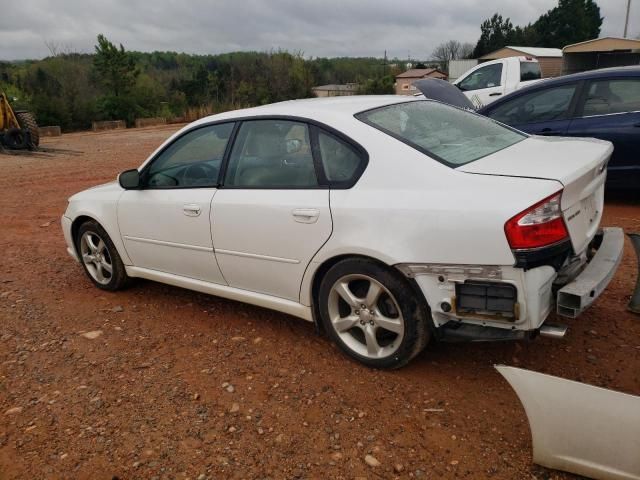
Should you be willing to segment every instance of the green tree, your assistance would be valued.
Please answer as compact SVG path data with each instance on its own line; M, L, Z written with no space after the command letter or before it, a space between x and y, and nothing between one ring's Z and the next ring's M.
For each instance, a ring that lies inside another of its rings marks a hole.
M136 79L140 72L136 66L135 60L124 48L122 44L118 48L103 35L99 34L97 37L98 43L95 48L94 66L98 75L98 81L114 96L126 95L135 84Z
M543 14L532 26L536 34L537 46L562 48L567 45L599 37L603 19L600 14L600 8L594 0L559 0L558 6Z
M481 35L474 49L473 56L476 58L501 48L509 44L511 40L515 38L516 31L513 26L509 18L503 19L502 15L496 13L490 18L482 22L481 27Z

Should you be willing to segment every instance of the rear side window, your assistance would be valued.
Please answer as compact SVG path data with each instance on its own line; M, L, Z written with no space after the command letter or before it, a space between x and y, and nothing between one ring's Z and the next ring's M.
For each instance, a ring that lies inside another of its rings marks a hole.
M434 101L415 101L391 105L363 112L356 115L357 118L453 168L463 165L508 147L525 139L526 135L507 128L485 117Z
M353 147L333 136L322 131L318 131L318 145L321 159L325 174L332 186L340 186L352 183L354 179L363 165L363 158Z
M528 81L532 80L541 79L542 77L539 62L520 62L520 81Z
M519 125L563 119L568 117L570 105L576 90L576 84L570 84L536 91L519 96L510 101L506 101L492 109L488 114L490 118L509 125Z
M464 91L469 91L494 87L501 86L502 64L492 64L478 69L462 80L458 85L459 88Z
M627 112L640 111L640 78L632 78L630 79L621 79L601 80L592 82L589 86L583 109L583 116L591 116Z

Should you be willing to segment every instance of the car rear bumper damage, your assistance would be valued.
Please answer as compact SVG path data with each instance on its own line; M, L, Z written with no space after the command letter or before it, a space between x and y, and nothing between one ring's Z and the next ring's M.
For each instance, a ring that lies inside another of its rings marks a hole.
M603 231L602 240L597 251L585 268L575 279L557 291L557 314L574 319L593 303L604 290L613 276L621 260L624 243L624 234L622 228L605 228Z
M554 308L561 315L574 318L587 309L605 289L620 263L623 246L623 231L618 228L606 228L591 248L595 251L588 262L584 254L560 270L551 265L543 265L529 269L507 266L425 264L400 264L396 266L405 276L414 280L423 293L431 311L433 322L441 339L455 341L486 341L527 339L539 335L551 338L562 338L566 333L568 326L545 321Z

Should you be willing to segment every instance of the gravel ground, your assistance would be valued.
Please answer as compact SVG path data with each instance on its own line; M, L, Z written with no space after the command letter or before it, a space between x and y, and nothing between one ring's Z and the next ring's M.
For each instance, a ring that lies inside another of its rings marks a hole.
M493 368L493 364L509 364L640 395L640 317L625 311L636 277L636 261L628 241L623 263L604 296L572 326L565 340L538 339L531 343L432 345L406 368L394 372L370 370L346 358L308 323L275 312L142 280L127 291L110 294L94 289L78 265L67 256L59 222L69 194L111 180L121 170L137 166L176 126L115 132L71 134L44 140L45 151L33 154L1 155L0 208L0 478L180 479L273 478L483 478L510 479L577 478L532 465L529 425L516 395ZM640 203L635 199L608 199L604 223L640 232Z

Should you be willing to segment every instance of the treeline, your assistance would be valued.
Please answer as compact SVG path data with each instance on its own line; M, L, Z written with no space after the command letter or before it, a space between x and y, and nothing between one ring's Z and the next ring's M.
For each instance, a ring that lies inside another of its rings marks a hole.
M58 52L42 60L17 63L0 63L0 86L14 101L14 108L32 110L40 125L60 125L65 132L89 128L93 120L125 119L131 125L136 117L189 117L232 109L312 96L312 86L325 84L355 82L361 85L359 93L393 93L394 76L401 69L386 65L383 60L375 58L323 58L305 59L301 53L278 50L270 52L238 52L215 55L194 55L172 52L130 52L99 35L94 54Z
M508 45L539 47L562 48L567 45L593 39L599 36L603 18L600 14L600 9L595 0L559 0L558 5L542 15L535 21L524 26L514 26L509 18L503 19L502 15L496 13L481 24L481 35L473 51L473 58L479 57Z

